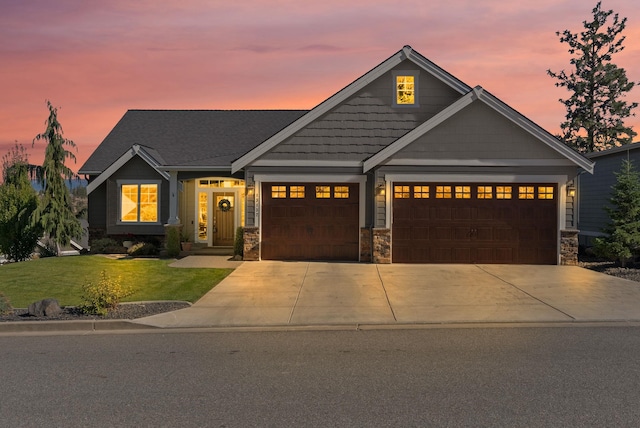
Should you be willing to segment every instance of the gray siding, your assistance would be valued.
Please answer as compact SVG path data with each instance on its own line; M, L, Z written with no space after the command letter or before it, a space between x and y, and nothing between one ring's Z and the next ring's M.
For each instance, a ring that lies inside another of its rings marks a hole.
M598 155L591 157L596 163L593 175L583 173L579 178L579 219L578 228L581 233L581 244L588 241L585 236L599 234L610 220L604 207L610 205L611 189L617 180L614 173L620 171L623 160L628 159L632 161L635 168L640 170L640 147L634 145L628 150L617 151L607 155Z
M418 87L419 107L412 108L404 107L393 108L394 87L392 71L377 79L355 95L266 154L263 159L290 160L294 159L313 160L356 160L361 161L376 153L406 133L430 118L459 98L460 94L429 74L425 70L420 70ZM413 63L405 61L394 70L418 70Z
M396 158L405 159L557 159L566 159L562 155L555 151L491 108L480 101L476 101L458 113L418 139L396 154Z
M106 181L107 195L107 234L112 235L132 234L137 235L164 235L164 224L167 223L169 215L169 182L165 180L152 168L144 161L138 157L135 157L126 164L115 173ZM160 187L160 225L151 225L131 224L133 225L118 224L119 200L117 180L162 180Z

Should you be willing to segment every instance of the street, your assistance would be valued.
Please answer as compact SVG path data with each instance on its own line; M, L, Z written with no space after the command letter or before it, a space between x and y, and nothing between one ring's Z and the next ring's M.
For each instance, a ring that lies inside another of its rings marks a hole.
M0 336L0 422L7 427L64 426L206 426L217 427L282 426L452 426L556 427L561 426L638 426L640 422L640 327L624 326L574 327L439 328L410 330L152 333L33 336Z

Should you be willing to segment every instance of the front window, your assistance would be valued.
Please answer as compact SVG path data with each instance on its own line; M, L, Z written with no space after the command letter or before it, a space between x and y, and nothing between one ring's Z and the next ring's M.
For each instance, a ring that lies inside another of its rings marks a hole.
M134 184L121 184L120 189L120 194L121 202L120 221L127 223L159 223L159 184L153 183L136 183Z

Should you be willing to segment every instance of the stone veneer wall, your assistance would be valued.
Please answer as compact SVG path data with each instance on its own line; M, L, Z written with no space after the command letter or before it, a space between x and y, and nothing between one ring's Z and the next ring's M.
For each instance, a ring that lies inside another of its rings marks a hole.
M371 235L371 229L367 228L360 228L360 262L372 262L372 253L371 248L372 244Z
M391 263L391 233L390 229L382 228L373 228L373 241L372 262L379 264L387 264Z
M244 239L243 260L248 261L255 261L259 260L260 253L259 232L259 227L244 227Z
M560 259L561 257L560 265L578 265L578 230L561 230L560 249Z

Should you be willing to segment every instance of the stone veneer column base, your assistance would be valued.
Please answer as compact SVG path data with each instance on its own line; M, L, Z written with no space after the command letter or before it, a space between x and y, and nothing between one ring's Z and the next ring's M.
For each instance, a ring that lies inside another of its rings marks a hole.
M372 244L371 235L371 228L360 228L360 262L372 262L372 255L371 248Z
M560 265L578 265L578 230L561 230L560 247Z
M391 263L391 233L390 229L384 228L373 228L373 242L372 259L373 263L380 264L387 264Z
M259 231L259 227L244 227L243 237L244 235L243 260L246 261L258 261L260 257L260 250Z

